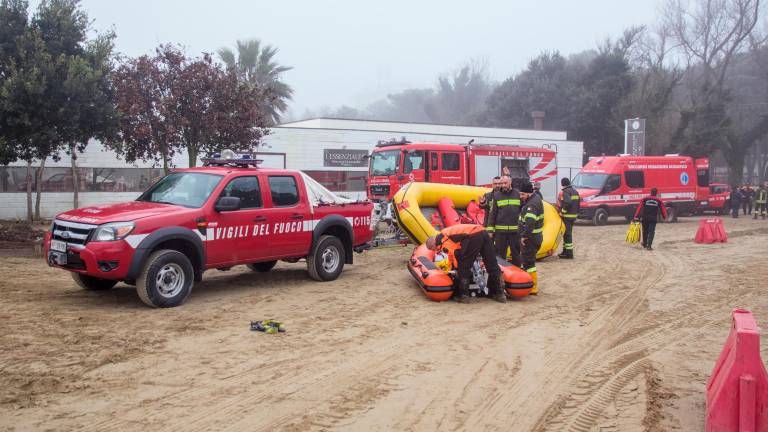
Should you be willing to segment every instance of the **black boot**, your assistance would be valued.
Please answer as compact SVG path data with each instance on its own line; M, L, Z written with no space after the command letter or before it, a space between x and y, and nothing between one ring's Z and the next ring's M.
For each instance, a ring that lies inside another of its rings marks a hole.
M472 299L469 294L469 290L470 280L468 279L459 279L457 288L453 298L460 303L470 303Z
M562 253L558 255L559 258L564 259L572 259L574 258L572 249L564 249Z
M507 297L505 289L504 290L505 284L500 273L498 274L490 274L488 278L487 284L489 291L489 297L499 302L503 303L507 303Z

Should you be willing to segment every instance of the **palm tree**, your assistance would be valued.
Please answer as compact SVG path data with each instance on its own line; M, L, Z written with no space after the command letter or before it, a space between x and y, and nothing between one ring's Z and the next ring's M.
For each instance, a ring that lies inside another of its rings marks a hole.
M282 113L287 110L287 101L292 100L293 89L279 79L281 74L292 69L292 67L278 65L273 59L278 52L278 48L268 45L262 46L260 40L256 39L236 41L237 55L229 48L219 48L218 55L228 68L235 70L241 80L253 83L266 89L268 94L269 105L265 107L272 122L278 124Z

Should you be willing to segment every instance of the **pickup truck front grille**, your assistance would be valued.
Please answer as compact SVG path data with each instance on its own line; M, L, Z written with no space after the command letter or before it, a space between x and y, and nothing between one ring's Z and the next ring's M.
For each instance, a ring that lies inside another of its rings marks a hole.
M84 247L93 231L97 226L95 225L85 224L55 219L52 229L52 239L66 242L69 246L78 247Z
M388 185L371 185L370 188L371 195L377 195L386 196L389 194L390 190L390 186Z

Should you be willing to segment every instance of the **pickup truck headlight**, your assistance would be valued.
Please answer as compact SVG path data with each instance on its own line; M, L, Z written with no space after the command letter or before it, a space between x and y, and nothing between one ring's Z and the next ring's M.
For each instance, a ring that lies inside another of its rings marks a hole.
M94 232L92 236L92 241L113 241L122 239L132 232L135 226L132 222L116 222L114 223L109 223L99 226Z

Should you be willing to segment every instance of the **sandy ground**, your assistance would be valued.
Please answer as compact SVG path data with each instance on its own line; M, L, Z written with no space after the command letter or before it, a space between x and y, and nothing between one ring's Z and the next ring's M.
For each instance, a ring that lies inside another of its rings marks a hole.
M724 220L731 239L728 244L698 245L691 242L699 220L690 218L658 226L655 252L624 244L624 222L602 227L576 226L577 261L550 259L539 264L543 295L505 304L484 300L469 305L428 302L404 268L411 248L384 249L365 253L332 284L309 281L302 264L280 264L267 276L240 269L209 272L183 307L158 311L144 307L131 287L121 286L104 293L79 291L66 272L50 269L39 258L1 257L0 269L0 430L287 431L326 430L363 431L391 430L608 431L703 430L706 380L729 330L731 308L749 307L764 326L768 321L768 259L768 221ZM279 336L248 331L249 319L277 318L287 323L288 333Z

